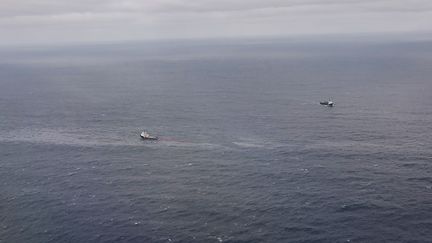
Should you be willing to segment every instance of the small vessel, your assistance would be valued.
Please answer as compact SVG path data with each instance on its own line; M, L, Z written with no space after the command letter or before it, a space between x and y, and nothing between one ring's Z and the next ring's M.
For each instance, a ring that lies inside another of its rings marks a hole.
M140 135L141 138L145 140L158 140L158 137L154 136L151 136L147 131L143 131Z
M320 104L323 105L330 107L333 107L334 106L334 102L330 99L327 101L321 101Z

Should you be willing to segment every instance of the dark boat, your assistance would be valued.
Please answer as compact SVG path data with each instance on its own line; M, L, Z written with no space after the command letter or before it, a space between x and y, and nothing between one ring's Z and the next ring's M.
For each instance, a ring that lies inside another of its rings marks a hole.
M152 136L148 133L145 131L143 131L140 135L140 137L144 140L158 140L158 137L154 136Z
M321 101L320 104L323 105L330 107L333 107L334 105L334 101L333 103L330 99L327 101Z

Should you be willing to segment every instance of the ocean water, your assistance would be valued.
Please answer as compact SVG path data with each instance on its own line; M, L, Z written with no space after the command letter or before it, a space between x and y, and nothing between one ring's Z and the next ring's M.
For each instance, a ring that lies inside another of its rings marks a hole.
M0 242L432 242L432 42L334 42L275 40L247 40L239 41L135 43L0 49ZM160 137L158 142L141 141L138 135L143 128ZM336 104L333 108L321 106L318 102L332 97Z

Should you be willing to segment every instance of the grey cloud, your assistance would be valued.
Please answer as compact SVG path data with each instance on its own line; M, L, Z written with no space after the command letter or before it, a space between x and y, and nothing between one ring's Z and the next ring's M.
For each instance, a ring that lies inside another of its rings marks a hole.
M69 39L78 41L94 40L180 38L238 36L283 35L334 33L389 32L419 31L430 32L432 19L432 1L428 0L269 0L148 0L19 0L0 0L0 33L4 42L25 42L27 35L42 41ZM89 37L89 32L95 34Z
M90 13L131 12L156 13L202 12L246 11L264 9L295 8L309 6L313 8L327 8L333 6L351 6L355 9L356 5L369 10L385 11L423 11L432 9L432 1L426 0L325 0L269 0L265 1L259 0L162 0L145 1L139 0L125 0L121 1L109 0L77 0L73 1L59 0L2 0L0 3L0 16L7 17L15 16L44 15L56 15L83 12Z

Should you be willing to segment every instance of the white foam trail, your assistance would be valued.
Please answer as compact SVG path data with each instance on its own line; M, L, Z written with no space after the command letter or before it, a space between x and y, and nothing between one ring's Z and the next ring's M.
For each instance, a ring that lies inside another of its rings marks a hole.
M210 149L225 148L221 145L202 142L197 143L195 142L169 141L164 141L163 138L158 141L142 141L137 134L135 137L134 134L126 134L126 135L110 133L104 134L89 130L75 129L76 130L71 129L67 130L63 129L19 129L17 130L12 130L8 132L0 133L0 141L7 142L18 142L39 143L60 145L83 146L132 146L165 147L188 148Z
M261 144L248 143L246 142L233 142L233 144L234 144L241 147L250 148L262 148L265 146Z
M0 141L13 142L45 143L50 144L67 145L84 146L107 145L119 145L124 144L124 141L120 141L117 139L98 139L97 136L87 135L84 133L77 133L76 131L57 129L22 129L20 130L13 130L6 133L0 134Z
M172 141L164 141L162 140L157 143L160 145L162 145L172 147L195 147L212 149L217 148L224 148L224 146L216 144L208 143L200 143L190 142Z
M276 143L268 141L258 138L238 138L239 141L235 141L231 143L234 144L234 145L245 148L254 148L273 149L279 147L287 146L287 144Z

